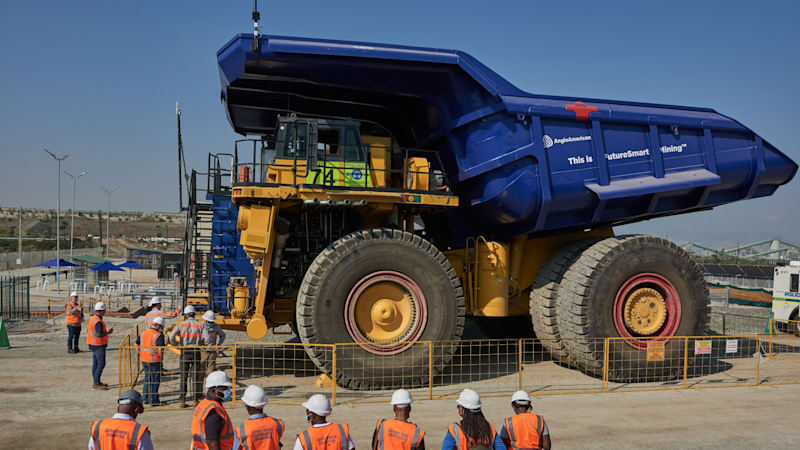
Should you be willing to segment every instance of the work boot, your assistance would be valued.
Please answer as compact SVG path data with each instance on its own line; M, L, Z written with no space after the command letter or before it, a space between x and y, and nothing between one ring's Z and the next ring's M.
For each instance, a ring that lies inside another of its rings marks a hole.
M76 348L73 349L73 353L81 353L81 350L80 349L76 347Z
M76 352L73 349L69 348L68 349L68 354L72 354Z
M95 384L92 386L92 390L106 390L108 389L106 385L100 384Z

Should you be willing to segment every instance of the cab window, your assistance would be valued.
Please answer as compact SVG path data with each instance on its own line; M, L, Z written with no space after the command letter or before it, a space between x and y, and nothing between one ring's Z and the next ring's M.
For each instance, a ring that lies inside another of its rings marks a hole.
M796 292L800 291L800 274L791 274L790 277L790 291L795 292Z
M320 126L318 132L318 142L317 147L319 155L318 158L325 160L341 160L340 147L340 130L337 128L324 127Z
M290 127L284 147L283 156L291 158L306 158L306 148L307 124L299 123L298 124L286 125Z
M358 138L354 129L350 128L345 130L345 162L363 162L364 159L360 147Z

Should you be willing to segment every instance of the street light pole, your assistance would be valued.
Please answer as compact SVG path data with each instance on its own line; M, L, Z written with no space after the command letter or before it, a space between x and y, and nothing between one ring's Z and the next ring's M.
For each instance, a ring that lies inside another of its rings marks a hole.
M73 201L71 219L70 247L70 260L73 256L73 250L74 228L74 222L76 203L76 187L77 179L87 173L85 171L77 175L73 175L67 171L63 171L73 179Z
M57 233L57 244L56 263L57 261L56 270L56 279L57 293L60 294L60 283L59 285L60 277L60 188L61 162L70 155L66 154L60 158L53 153L46 149L42 149L54 158L58 163L58 188L57 211L56 229Z
M106 187L101 186L101 189L107 193L107 224L106 243L107 241L106 250L106 259L109 259L110 245L110 203L111 193L112 193L118 190L117 186L111 189L104 188Z

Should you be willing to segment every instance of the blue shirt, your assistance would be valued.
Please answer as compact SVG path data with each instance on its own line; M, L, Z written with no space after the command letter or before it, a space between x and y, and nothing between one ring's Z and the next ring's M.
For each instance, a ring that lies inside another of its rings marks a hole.
M458 444L450 433L449 428L444 438L441 449L444 450L452 450L457 449ZM499 434L497 434L493 443L492 448L494 450L507 450L507 448L503 442ZM467 449L459 449L462 450L469 450Z

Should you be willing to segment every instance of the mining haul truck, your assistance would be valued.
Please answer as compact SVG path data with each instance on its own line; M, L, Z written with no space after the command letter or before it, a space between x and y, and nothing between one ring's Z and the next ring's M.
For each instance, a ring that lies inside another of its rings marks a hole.
M736 201L770 195L794 177L798 165L752 130L712 109L527 94L464 52L451 50L291 37L238 35L217 51L222 99L232 129L248 138L238 141L233 163L232 199L238 207L239 241L256 268L255 285L233 284L219 323L226 328L246 331L251 339L263 339L271 327L293 324L312 361L345 387L372 388L425 385L429 358L439 372L453 359L467 316L499 318L529 317L533 331L554 359L596 376L601 373L605 356L610 380L634 379L634 370L646 364L649 379L676 377L675 363L689 350L673 336L702 335L708 330L709 300L702 273L685 251L665 239L643 235L615 236L612 226L706 209ZM648 340L665 341L664 362L645 362ZM351 343L337 348L337 360L348 360L333 373L331 351L319 344ZM447 341L432 355L418 341ZM614 337L616 344L604 349L604 337Z

